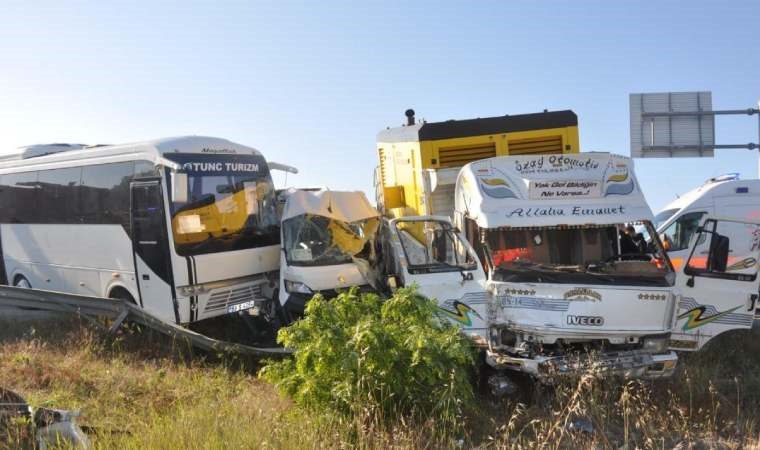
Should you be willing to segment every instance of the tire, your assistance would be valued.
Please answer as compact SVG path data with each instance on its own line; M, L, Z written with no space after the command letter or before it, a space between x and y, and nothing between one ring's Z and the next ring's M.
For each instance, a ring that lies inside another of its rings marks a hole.
M22 275L17 275L14 279L13 286L16 287L30 289L32 288L32 286L28 279Z

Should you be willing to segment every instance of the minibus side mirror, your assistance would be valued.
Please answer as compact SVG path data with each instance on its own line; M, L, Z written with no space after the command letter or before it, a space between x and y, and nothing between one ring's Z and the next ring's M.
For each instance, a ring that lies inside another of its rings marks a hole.
M172 172L171 175L171 187L172 201L178 203L188 203L188 177L186 173Z
M725 272L727 267L729 252L730 239L726 236L715 233L713 234L710 246L710 250L707 270L713 272Z

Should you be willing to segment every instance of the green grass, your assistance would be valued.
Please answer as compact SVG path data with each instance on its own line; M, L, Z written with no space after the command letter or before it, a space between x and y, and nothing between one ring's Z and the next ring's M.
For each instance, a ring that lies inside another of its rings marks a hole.
M151 334L126 333L113 341L76 320L28 325L0 323L0 385L24 395L31 405L82 410L80 423L100 430L92 439L97 449L249 449L352 448L380 449L411 448L622 448L760 448L760 332L747 332L723 336L702 352L683 360L678 375L668 382L638 383L596 378L590 375L563 384L535 404L479 399L480 409L463 420L461 437L441 432L434 416L413 421L400 417L390 423L376 419L371 410L357 408L353 418L333 417L302 410L256 376L256 366L197 355ZM594 433L569 432L566 425L581 416L593 423Z

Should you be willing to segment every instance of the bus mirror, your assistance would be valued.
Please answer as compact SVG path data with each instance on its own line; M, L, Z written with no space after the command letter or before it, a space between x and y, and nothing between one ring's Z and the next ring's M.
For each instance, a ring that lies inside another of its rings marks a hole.
M172 182L171 189L172 197L172 201L178 203L187 203L188 199L188 179L187 174L184 173L172 172L171 176Z

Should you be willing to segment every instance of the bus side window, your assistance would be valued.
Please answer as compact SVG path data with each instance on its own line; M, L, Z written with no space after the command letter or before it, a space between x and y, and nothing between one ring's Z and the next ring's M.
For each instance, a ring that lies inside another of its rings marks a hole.
M3 223L36 223L39 219L39 208L36 207L38 188L37 180L38 174L35 170L31 172L25 172L8 174L2 175L2 185L0 185L0 218Z
M73 167L39 171L38 182L40 188L38 202L39 207L44 213L39 222L45 223L66 224L78 223L80 202L79 202L81 167Z
M134 163L130 162L84 166L82 170L82 214L84 223L103 224L121 224L126 230L130 230L130 184L134 171Z

